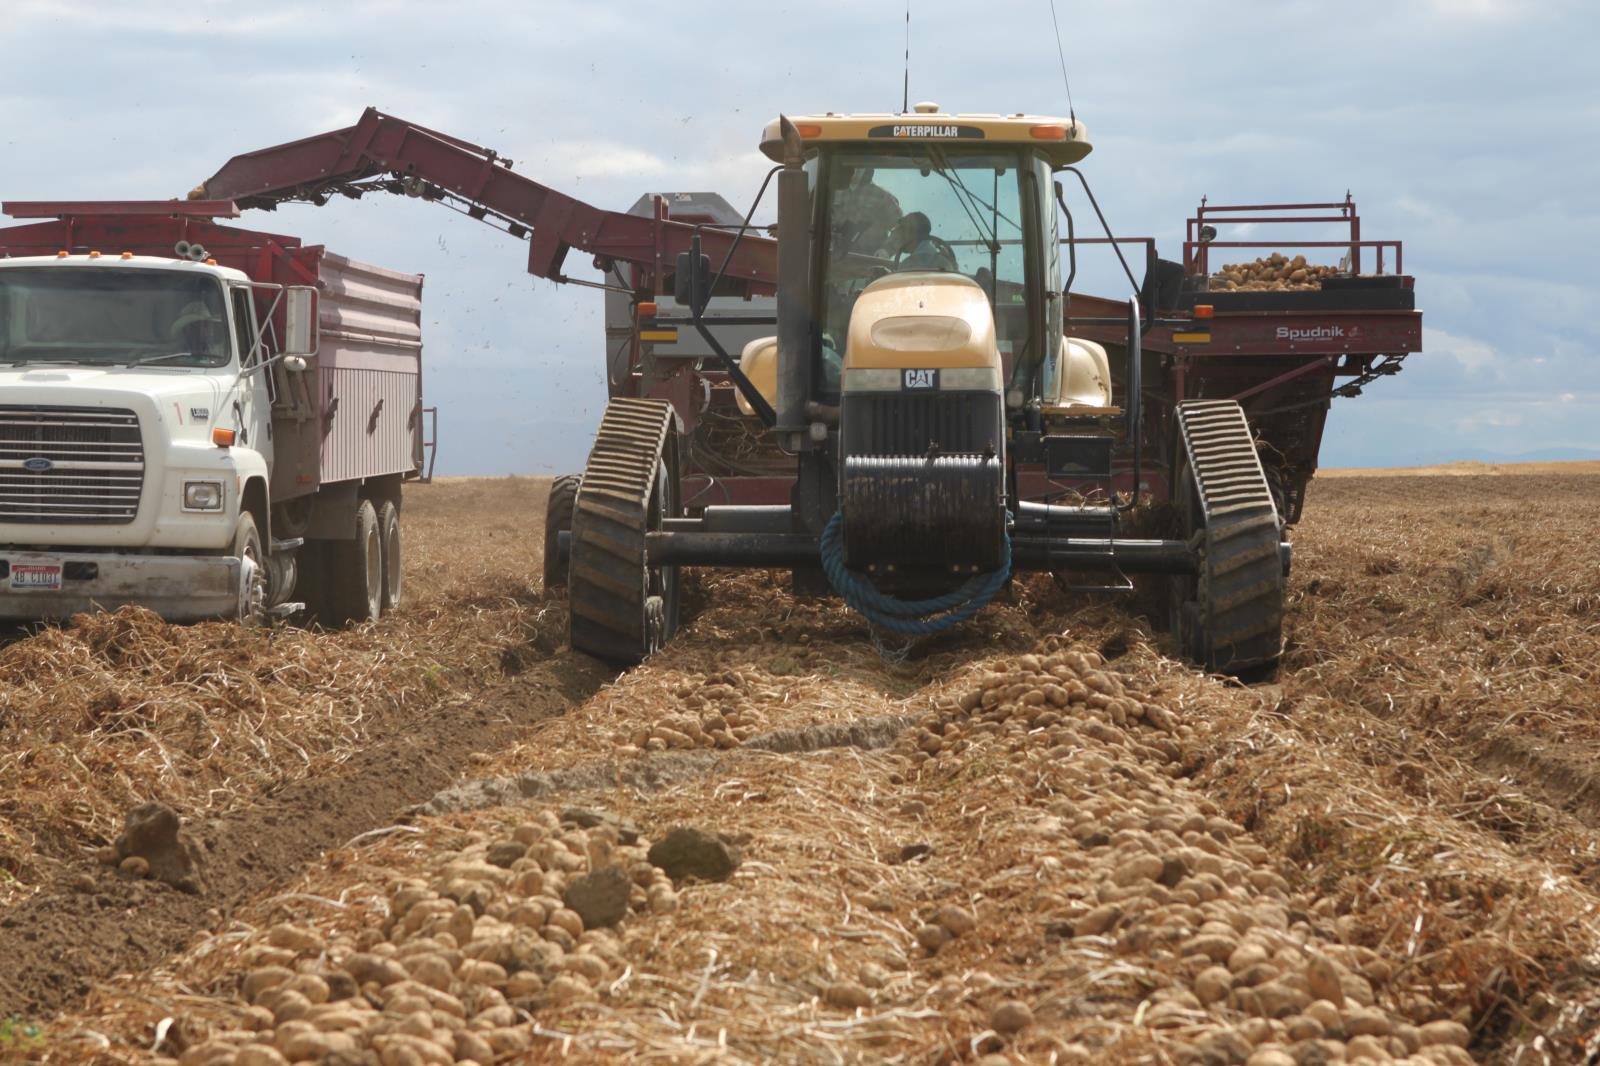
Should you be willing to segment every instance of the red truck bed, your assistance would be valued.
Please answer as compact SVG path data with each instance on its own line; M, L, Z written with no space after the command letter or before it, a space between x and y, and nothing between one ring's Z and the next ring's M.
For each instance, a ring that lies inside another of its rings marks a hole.
M238 208L228 201L5 203L0 209L13 218L45 220L0 229L0 258L94 252L177 257L177 243L198 244L217 265L239 269L255 281L284 285L312 285L318 290L319 352L304 375L279 374L273 422L275 456L272 491L278 501L316 492L322 485L388 475L418 476L423 468L423 420L421 404L421 277L360 263L294 237L219 225L213 219L238 217ZM262 316L272 304L272 292L263 289L256 303Z

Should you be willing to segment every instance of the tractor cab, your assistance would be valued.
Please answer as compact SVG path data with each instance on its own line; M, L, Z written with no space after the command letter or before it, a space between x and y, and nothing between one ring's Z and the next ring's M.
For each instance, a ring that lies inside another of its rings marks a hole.
M1019 115L944 115L932 104L919 104L913 115L808 115L789 120L801 139L812 247L806 288L813 328L810 347L810 400L823 405L839 404L845 393L924 388L949 391L996 390L1018 402L1035 394L1061 353L1061 269L1051 172L1085 157L1091 149L1082 126L1064 119ZM781 120L767 125L762 150L773 159L784 160Z

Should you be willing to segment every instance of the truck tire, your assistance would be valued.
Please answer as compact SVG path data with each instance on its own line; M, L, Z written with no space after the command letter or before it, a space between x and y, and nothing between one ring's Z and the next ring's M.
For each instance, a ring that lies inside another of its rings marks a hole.
M330 588L333 624L345 625L375 620L382 614L383 589L382 538L377 513L371 500L362 500L357 510L356 535L353 539L329 542L328 576Z
M289 598L304 603L304 620L307 624L315 622L324 625L333 625L332 608L327 576L329 550L329 542L308 540L298 551L296 584Z
M262 542L254 517L249 511L242 512L236 527L232 555L241 562L242 573L237 619L244 624L260 624L266 621L267 574Z
M567 567L559 566L559 533L571 531L574 508L581 481L581 475L562 475L553 480L549 493L545 516L542 565L545 590L564 588L568 583Z
M377 516L382 545L382 612L386 614L398 608L402 601L403 586L402 539L398 504L388 499L379 508Z

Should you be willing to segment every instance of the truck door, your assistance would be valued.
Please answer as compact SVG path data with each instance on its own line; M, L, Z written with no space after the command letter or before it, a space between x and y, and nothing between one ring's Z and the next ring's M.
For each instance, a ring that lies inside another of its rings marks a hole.
M270 423L274 384L271 371L251 371L268 357L258 327L251 290L242 286L232 289L230 294L236 342L240 354L243 377L231 400L232 409L220 413L216 424L233 426L239 434L239 443L253 449L262 455L271 467L273 452Z

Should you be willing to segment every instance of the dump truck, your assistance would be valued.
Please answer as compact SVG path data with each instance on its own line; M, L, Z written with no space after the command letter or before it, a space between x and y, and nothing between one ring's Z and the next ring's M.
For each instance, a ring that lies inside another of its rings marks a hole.
M402 602L401 487L425 472L424 409L421 402L421 277L364 264L288 236L225 226L215 220L239 216L232 203L177 201L6 202L0 210L25 223L0 229L0 619L39 620L136 603L178 622L219 617L257 621L303 608L327 625L374 619Z
M1361 275L1359 231L1351 234L1347 292L1210 293L1202 264L1218 236L1211 221L1192 234L1183 263L1161 259L1147 239L1143 279L1106 221L1078 164L1091 151L1085 128L1073 118L948 114L925 103L901 114L783 116L766 126L759 146L775 166L741 219L655 197L647 214L599 210L522 175L500 153L369 108L355 125L236 157L190 194L257 208L389 192L449 206L527 243L527 271L541 278L590 284L565 273L570 251L589 252L612 294L629 296L629 330L608 314L608 403L584 472L556 480L547 512L546 584L568 587L572 646L618 663L635 663L668 642L677 626L680 566L782 568L801 592L840 596L885 632L921 636L968 619L1018 571L1049 571L1066 587L1131 591L1133 575L1150 575L1167 591L1163 617L1182 652L1207 669L1246 674L1270 669L1280 655L1289 527L1298 513L1330 398L1392 372L1421 342L1410 278L1396 274ZM1074 292L1079 252L1100 244L1115 251L1128 283L1125 297L1108 300ZM770 187L776 187L776 239L751 224ZM1068 192L1084 216L1100 222L1100 235L1079 233ZM1150 501L1165 504L1166 522L1142 529ZM731 329L759 334L730 345Z

